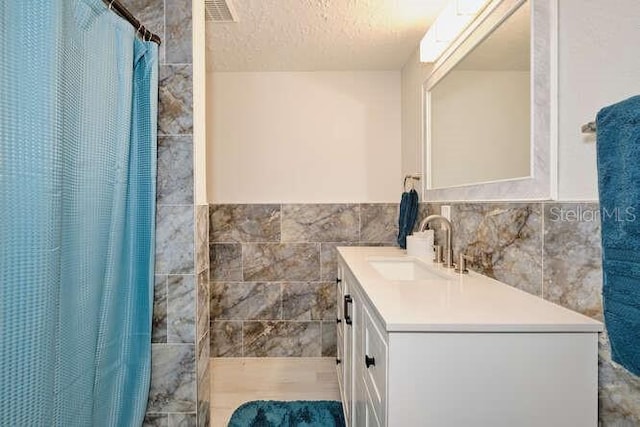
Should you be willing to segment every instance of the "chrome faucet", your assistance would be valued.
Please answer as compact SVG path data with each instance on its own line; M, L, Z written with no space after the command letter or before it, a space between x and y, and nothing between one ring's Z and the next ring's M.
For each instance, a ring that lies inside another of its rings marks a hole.
M443 216L439 215L430 215L420 222L419 231L421 232L428 228L429 224L433 221L438 220L444 224L444 228L446 233L446 246L443 250L445 255L444 258L444 265L448 268L453 268L454 266L453 262L452 237L452 231L451 224L449 220Z

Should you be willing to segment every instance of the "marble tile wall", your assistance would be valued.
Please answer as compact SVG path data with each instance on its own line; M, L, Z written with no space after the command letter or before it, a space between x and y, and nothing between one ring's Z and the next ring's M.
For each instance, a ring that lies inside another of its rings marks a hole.
M558 202L538 203L451 203L454 253L456 258L461 251L475 258L469 267L513 286L598 320L602 320L602 279L599 212L597 203ZM600 426L640 426L640 379L611 361L610 348L606 333L600 335L599 352L599 408ZM421 218L428 213L440 213L440 204L427 204L421 206Z
M197 416L198 426L208 426L210 417L210 365L209 361L210 355L210 310L209 306L210 296L209 278L210 272L209 241L209 205L198 205L196 209L196 268L197 276L196 321L197 381Z
M209 237L211 277L210 293L211 327L211 357L303 357L336 356L335 317L337 258L335 247L353 245L395 245L397 233L398 204L220 204L210 206L210 230Z
M463 251L474 259L471 266L482 273L538 296L542 296L542 204L488 204L457 204L452 210L452 218L454 241L454 257Z
M208 328L197 327L196 323L208 325L208 307L198 307L201 299L208 305L208 280L207 207L199 208L200 215L195 217L193 193L193 136L191 34L191 15L192 5L190 0L122 0L123 4L152 31L161 37L159 74L157 202L156 223L156 270L153 321L151 386L145 424L151 426L185 426L208 425L208 390L203 390L209 383L203 379L209 372L197 362L208 357L209 345L202 351L208 339ZM194 236L196 227L199 232L197 255ZM204 320L196 316L204 311L207 316Z

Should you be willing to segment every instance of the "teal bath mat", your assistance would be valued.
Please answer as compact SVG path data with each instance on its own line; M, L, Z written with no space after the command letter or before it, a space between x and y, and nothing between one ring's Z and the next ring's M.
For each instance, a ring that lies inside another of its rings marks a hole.
M242 405L235 410L227 427L344 427L345 423L341 403L337 401L251 401Z

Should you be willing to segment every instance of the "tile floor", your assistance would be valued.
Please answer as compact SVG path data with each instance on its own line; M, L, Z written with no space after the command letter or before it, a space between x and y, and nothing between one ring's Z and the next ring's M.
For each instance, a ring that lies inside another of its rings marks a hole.
M234 410L243 403L252 400L340 400L335 362L335 358L211 358L211 427L226 427Z

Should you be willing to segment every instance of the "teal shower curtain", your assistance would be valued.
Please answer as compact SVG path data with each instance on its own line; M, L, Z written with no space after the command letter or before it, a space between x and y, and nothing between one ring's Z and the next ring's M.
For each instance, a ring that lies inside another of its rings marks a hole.
M149 390L154 246L157 90L157 44L136 39L136 29L107 9L101 0L0 0L0 426L133 426L142 424Z

